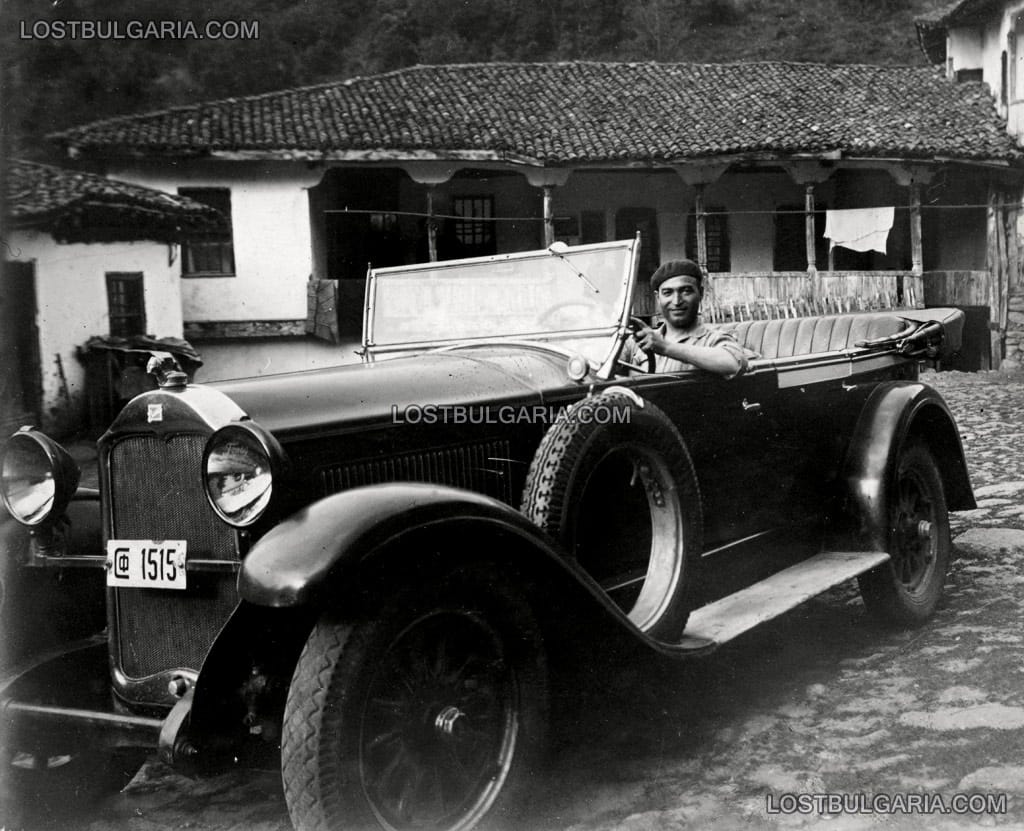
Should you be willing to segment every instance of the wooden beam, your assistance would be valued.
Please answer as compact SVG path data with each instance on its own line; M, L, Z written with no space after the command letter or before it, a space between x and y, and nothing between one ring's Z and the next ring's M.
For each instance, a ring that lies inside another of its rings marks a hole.
M807 160L789 160L780 165L789 175L796 184L803 185L820 183L827 180L835 170L835 166L823 164L817 161Z
M445 183L450 180L457 170L457 165L450 162L444 162L420 160L406 161L401 166L410 178L417 183L432 186Z
M564 186L574 169L564 167L554 168L541 167L520 169L530 185L534 187L541 187Z
M725 173L729 166L729 163L707 164L698 164L672 165L675 171L688 186L695 187L702 185L712 184Z

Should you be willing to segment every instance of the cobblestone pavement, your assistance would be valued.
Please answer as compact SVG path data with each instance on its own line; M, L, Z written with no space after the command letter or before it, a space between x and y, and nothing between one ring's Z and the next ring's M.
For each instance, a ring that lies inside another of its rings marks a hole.
M959 422L979 508L951 518L958 556L949 575L946 599L932 622L913 632L889 632L870 623L853 586L842 587L761 628L700 662L667 666L646 661L595 669L597 681L579 692L575 723L559 725L560 740L550 771L519 828L535 831L644 831L654 829L910 829L1024 828L1024 493L1024 375L942 373L926 377L946 398ZM185 780L149 760L125 790L98 803L91 812L57 826L95 831L176 829L285 831L289 828L277 773L232 774L200 782ZM782 813L790 794L896 795L917 794L932 801L970 792L993 794L1003 803L966 815L938 812L901 814L838 812L817 805L811 813Z

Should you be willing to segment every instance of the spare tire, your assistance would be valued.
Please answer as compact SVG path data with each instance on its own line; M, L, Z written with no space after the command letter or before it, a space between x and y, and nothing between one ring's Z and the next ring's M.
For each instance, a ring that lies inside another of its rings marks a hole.
M625 388L612 388L570 406L560 420L547 431L531 463L520 508L526 516L556 539L641 631L661 640L675 640L682 633L690 611L698 605L702 546L702 512L699 486L689 453L677 429L660 409Z

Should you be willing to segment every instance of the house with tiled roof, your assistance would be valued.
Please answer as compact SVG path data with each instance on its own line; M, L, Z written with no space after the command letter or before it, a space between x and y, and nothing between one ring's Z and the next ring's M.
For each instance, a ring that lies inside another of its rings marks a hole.
M1000 117L1006 120L1008 133L1019 143L1024 139L1024 3L1019 0L956 0L916 20L920 43L929 59L944 71L948 81L981 83L987 88ZM1011 263L1005 280L997 272L986 297L974 292L976 302L984 302L989 311L993 340L999 339L998 351L1010 365L1024 365L1024 280L1019 263ZM975 289L982 284L974 280ZM1010 241L1020 245L1020 239Z
M79 359L82 347L94 337L128 337L147 334L180 339L183 331L179 246L184 241L223 235L228 230L223 217L214 209L182 197L89 173L14 160L7 162L4 173L4 255L0 291L0 425L6 430L30 423L58 432L82 424L87 412L86 365Z
M643 277L662 259L690 255L709 272L714 315L789 314L798 310L953 301L966 284L976 293L998 293L1010 267L1024 158L987 86L975 79L950 77L945 67L894 67L766 62L719 65L571 62L420 66L343 81L105 120L53 135L69 157L123 180L208 202L231 216L232 236L182 255L185 334L203 348L209 378L351 360L358 341L366 266L532 249L557 239L581 243L642 235ZM339 346L307 337L307 312L330 296ZM865 252L835 229L889 216L883 244ZM1001 341L983 323L978 361L999 361ZM831 211L836 222L830 238L823 235Z

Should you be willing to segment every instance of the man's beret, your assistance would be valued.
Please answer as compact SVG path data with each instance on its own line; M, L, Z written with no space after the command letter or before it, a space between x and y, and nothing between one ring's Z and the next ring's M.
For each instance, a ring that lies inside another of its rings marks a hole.
M657 292L661 284L671 278L679 276L691 276L697 279L698 286L702 288L703 280L703 275L698 264L688 259L668 261L660 265L650 278L650 284L653 291Z

